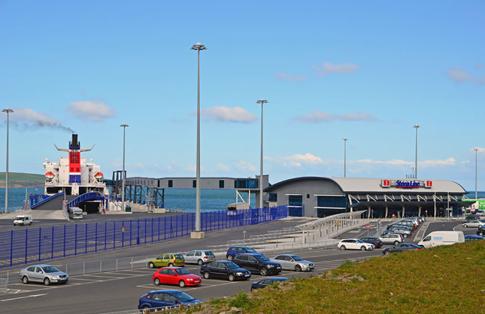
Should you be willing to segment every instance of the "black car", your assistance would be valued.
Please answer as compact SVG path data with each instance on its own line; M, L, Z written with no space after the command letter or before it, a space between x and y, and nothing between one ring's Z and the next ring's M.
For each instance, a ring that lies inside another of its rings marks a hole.
M236 255L233 261L237 264L247 269L253 273L259 274L263 276L270 275L276 275L280 273L282 269L281 265L278 263L272 262L265 256L259 253L245 253Z
M419 250L424 249L424 246L412 243L401 243L399 244L389 248L384 249L383 252L384 255L387 255L391 253L399 253L404 251L415 250Z
M485 236L485 225L481 225L478 227L477 234L478 235Z
M276 282L283 282L288 280L288 278L284 277L270 277L272 278L268 278L262 279L256 282L253 282L251 286L251 291L255 290L256 289L264 288Z
M250 247L242 246L235 246L229 248L226 253L226 258L229 260L233 260L234 257L239 254L246 253L258 253L256 250Z
M220 261L216 261L205 264L202 265L200 272L205 279L213 278L224 279L228 279L229 281L240 280L248 280L251 276L251 272L244 268L243 268L231 261L222 260Z
M363 237L359 239L361 240L361 241L372 244L376 247L374 248L381 248L383 246L383 242L378 238L372 237Z

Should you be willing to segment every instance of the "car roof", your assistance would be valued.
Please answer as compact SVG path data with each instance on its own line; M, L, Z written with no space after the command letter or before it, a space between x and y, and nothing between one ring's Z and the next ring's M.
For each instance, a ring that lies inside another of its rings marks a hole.
M164 289L162 290L154 290L148 291L148 294L155 293L167 293L182 292L182 291L171 289Z
M286 277L268 277L266 278L261 278L261 280L265 280L268 279L272 280L285 281L289 279Z
M237 256L242 256L240 255L247 256L261 256L264 254L258 253L239 253L241 254L237 254Z

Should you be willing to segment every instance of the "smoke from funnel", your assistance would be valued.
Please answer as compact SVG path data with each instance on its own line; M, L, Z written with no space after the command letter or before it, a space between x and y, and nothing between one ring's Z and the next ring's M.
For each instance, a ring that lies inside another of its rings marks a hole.
M14 112L10 116L12 122L15 126L28 129L31 128L47 128L56 129L72 133L74 133L74 130L64 125L56 119L52 118L47 115L33 110L28 108L21 108L19 109L14 109Z

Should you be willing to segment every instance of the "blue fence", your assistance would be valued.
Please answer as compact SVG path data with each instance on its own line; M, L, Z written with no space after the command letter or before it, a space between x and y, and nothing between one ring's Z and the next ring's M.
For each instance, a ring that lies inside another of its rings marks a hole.
M189 235L195 228L195 213L185 213L176 215L132 220L111 220L100 222L77 223L35 228L29 228L0 232L0 268L63 257L76 255L150 243ZM252 225L281 219L288 216L288 208L284 207L230 211L223 211L205 212L201 214L201 230L206 231L218 230L248 225Z

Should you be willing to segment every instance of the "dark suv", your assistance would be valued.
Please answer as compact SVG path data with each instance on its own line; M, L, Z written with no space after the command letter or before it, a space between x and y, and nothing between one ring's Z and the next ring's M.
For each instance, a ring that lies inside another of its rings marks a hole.
M250 247L236 246L232 247L231 247L227 250L226 257L229 260L233 260L234 257L239 254L246 253L257 253L257 251Z
M251 273L246 269L242 268L238 265L230 261L225 260L221 261L216 261L205 264L202 265L200 272L206 280L207 279L211 278L228 279L229 281L240 280L247 280L251 277Z
M374 237L363 237L359 239L364 242L374 244L375 248L381 248L383 246L383 242L378 238Z
M281 265L278 263L272 262L265 256L261 254L257 253L242 253L244 254L239 254L232 260L237 264L247 269L253 273L259 274L263 276L270 275L276 275L280 273L282 269Z

